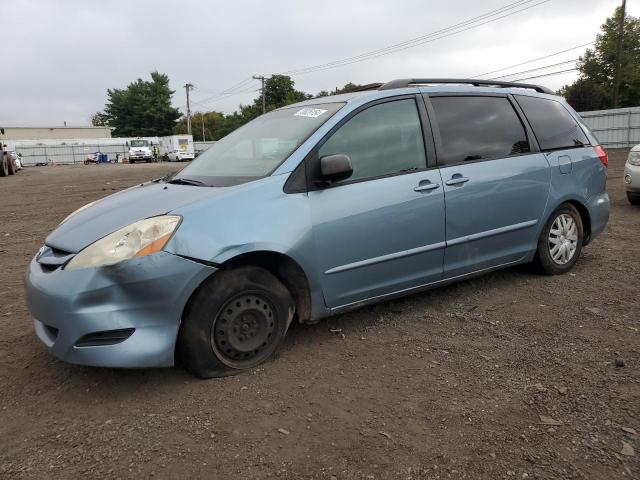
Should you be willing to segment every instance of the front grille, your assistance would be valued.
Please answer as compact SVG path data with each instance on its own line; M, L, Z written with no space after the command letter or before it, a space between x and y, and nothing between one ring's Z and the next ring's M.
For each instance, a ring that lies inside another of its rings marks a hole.
M46 245L40 250L36 259L43 269L45 271L50 272L55 270L70 260L76 254Z
M95 332L86 335L82 337L76 342L75 346L79 347L104 346L113 345L124 342L127 339L134 333L135 329L133 328L129 328L127 329L123 329Z

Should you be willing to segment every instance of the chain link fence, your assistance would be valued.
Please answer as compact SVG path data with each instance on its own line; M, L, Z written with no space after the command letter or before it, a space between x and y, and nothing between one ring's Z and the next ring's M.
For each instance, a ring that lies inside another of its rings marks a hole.
M128 153L129 147L124 143L121 144L93 144L71 145L24 145L16 144L15 149L16 153L21 154L23 166L45 165L52 164L82 164L88 156L95 154L97 152L107 155L110 161L115 161L118 154L121 158Z

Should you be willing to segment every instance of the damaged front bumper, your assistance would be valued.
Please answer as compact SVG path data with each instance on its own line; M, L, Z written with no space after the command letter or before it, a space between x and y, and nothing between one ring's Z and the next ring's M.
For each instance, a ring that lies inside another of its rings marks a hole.
M183 310L192 292L217 269L164 251L144 257L136 258L111 266L67 271L63 268L40 264L35 258L30 262L25 281L27 304L33 317L36 333L52 354L65 361L82 365L132 368L172 366L174 362L174 350Z

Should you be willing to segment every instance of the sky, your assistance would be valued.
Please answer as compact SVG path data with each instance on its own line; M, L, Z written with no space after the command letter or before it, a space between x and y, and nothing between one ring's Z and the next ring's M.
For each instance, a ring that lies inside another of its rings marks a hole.
M429 0L296 0L243 0L227 1L183 0L176 2L160 0L0 0L0 17L2 21L0 92L0 126L45 126L88 125L92 114L105 108L108 88L123 88L138 78L149 79L149 72L156 70L169 75L175 106L185 111L185 83L196 85L191 95L193 111L214 110L230 113L258 95L259 82L250 76L288 72L357 56L435 32L513 4L517 0L449 0L445 2ZM352 82L365 84L409 77L472 77L594 41L604 19L612 14L620 0L522 0L511 9L449 31L468 30L395 52L333 68L291 74L297 89L313 94ZM490 75L484 79L576 59L587 47L581 47L562 54ZM576 79L576 71L563 74L529 80L556 89ZM571 63L552 68L506 78L513 79L572 68ZM640 16L640 2L628 2L627 14ZM527 9L494 21L487 20L526 8Z

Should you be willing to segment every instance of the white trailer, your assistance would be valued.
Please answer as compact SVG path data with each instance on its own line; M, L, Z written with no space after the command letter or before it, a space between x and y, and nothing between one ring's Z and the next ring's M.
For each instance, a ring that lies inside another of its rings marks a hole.
M193 160L195 156L193 139L192 135L171 135L173 136L161 137L160 140L160 154L165 160L172 161L180 161Z

